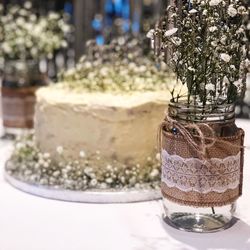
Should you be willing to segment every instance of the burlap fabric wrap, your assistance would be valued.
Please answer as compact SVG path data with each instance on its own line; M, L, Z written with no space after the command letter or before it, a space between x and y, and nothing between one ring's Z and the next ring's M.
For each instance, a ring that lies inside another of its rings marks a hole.
M37 89L37 87L31 87L13 88L1 87L2 100L3 122L4 127L9 128L33 128L33 121L35 105L36 101L35 92Z
M243 160L244 150L243 146L244 140L244 131L236 127L235 124L230 124L236 128L232 136L221 136L216 133L213 136L214 143L206 149L206 153L204 157L189 143L185 137L178 132L175 134L167 128L166 120L161 130L162 166L162 192L164 197L178 204L199 207L211 207L228 205L237 200L242 195L243 165ZM210 123L210 125L215 131L218 130L218 125ZM199 143L199 136L194 135L193 140ZM207 141L211 141L207 135Z

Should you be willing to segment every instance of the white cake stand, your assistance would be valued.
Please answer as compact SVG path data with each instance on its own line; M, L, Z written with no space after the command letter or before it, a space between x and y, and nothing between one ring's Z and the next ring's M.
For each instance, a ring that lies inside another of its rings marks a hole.
M5 170L5 177L6 181L10 183L14 187L20 190L30 194L45 198L58 200L71 202L90 203L98 203L102 204L113 203L124 203L141 202L148 201L157 200L161 199L161 194L160 189L129 189L117 191L115 190L101 190L81 191L77 191L57 189L52 187L46 186L36 185L23 182L10 175Z

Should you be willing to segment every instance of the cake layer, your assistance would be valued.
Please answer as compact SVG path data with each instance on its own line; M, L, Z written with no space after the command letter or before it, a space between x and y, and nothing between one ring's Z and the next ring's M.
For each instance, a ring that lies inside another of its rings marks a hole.
M157 142L157 133L160 122L162 121L169 97L167 92L147 92L123 94L99 93L80 93L74 92L58 87L46 87L40 89L37 93L37 102L35 120L35 135L38 146L44 152L50 153L55 160L59 160L58 148L63 149L63 157L74 160L79 158L81 151L81 156L94 157L100 153L102 157L108 163L115 161L121 163L124 167L133 164L139 164L143 166L149 157L155 157ZM96 167L104 164L98 162L98 157L96 157Z

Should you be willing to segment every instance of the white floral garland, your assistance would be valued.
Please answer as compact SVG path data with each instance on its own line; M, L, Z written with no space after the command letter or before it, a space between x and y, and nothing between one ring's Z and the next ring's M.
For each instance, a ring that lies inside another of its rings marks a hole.
M148 157L146 166L142 168L138 165L120 168L114 164L109 164L97 170L91 166L91 162L93 159L88 158L84 151L79 152L79 159L69 160L63 158L63 147L59 146L57 148L57 152L61 157L63 161L55 162L54 163L49 153L42 153L35 144L33 135L31 134L24 137L18 138L15 144L15 148L10 160L6 163L6 169L9 174L22 181L37 185L52 186L56 188L74 190L99 189L105 189L144 188L144 187L159 188L161 175L159 154L156 155L155 159ZM97 151L95 157L101 157L101 153Z

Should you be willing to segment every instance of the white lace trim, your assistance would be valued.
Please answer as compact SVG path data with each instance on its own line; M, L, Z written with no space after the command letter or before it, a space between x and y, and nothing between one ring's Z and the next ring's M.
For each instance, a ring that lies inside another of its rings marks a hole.
M170 155L166 150L162 150L162 182L171 188L175 187L185 192L195 191L204 194L211 192L223 193L230 189L234 189L238 187L240 183L240 169L241 155L240 151L237 155L227 157L223 159L213 158L208 161L195 158L183 158L177 155Z

